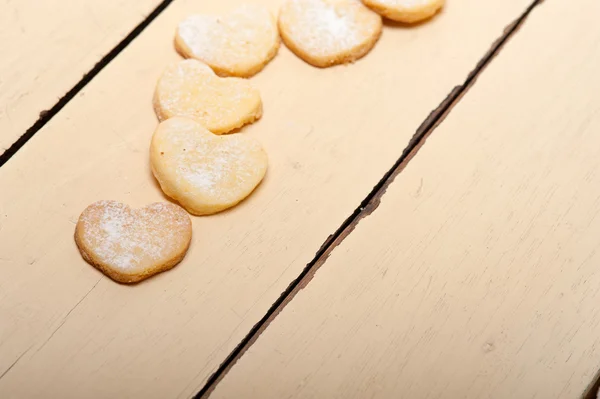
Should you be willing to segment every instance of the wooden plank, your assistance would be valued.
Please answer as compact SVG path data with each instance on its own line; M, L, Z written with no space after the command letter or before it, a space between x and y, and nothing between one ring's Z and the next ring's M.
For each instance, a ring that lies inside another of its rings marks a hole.
M214 217L194 218L194 239L186 260L173 270L135 287L122 287L102 277L79 257L73 239L74 222L85 206L98 199L117 199L137 207L163 198L147 165L149 140L157 122L150 103L157 78L168 63L178 59L172 43L176 22L199 7L196 1L176 1L21 150L0 171L0 187L6 190L0 198L0 255L0 369L6 373L0 380L0 396L93 397L185 397L194 394L312 258L325 239L343 222L397 158L419 125L447 94L463 80L505 27L529 5L527 0L483 2L475 0L456 1L436 20L412 29L387 27L379 44L369 56L354 65L323 70L306 65L285 49L253 81L261 90L265 107L264 119L242 131L262 141L270 157L270 170L258 191L237 208ZM202 8L212 12L229 9L242 0L205 3ZM264 2L275 9L279 0Z
M581 0L575 8L570 0L547 0L534 10L530 18L386 190L376 211L358 223L354 231L336 248L305 289L299 291L219 384L210 398L256 397L261 398L577 398L582 394L600 367L600 135L600 74L600 26L594 22L600 8L597 0Z
M138 0L134 1L120 0L90 1L38 0L0 0L0 89L0 155L7 149L36 122L42 111L50 109L106 54L113 48L155 8L160 4L160 0Z

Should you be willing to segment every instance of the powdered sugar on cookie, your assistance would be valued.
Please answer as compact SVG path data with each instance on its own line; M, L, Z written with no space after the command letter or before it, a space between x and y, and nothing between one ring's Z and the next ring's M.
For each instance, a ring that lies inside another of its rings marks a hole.
M200 125L189 119L183 118L172 118L162 123L154 134L151 146L151 165L156 177L166 194L177 200L191 213L201 215L214 213L235 205L251 193L264 177L267 167L267 157L259 143L255 140L242 134L218 137L210 133Z
M381 18L357 0L287 0L282 7L279 16L279 27L284 41L295 53L308 62L317 66L329 66L339 63L353 61L365 55L372 47L380 35L382 27Z
M366 5L387 18L400 22L409 23L416 23L432 17L444 6L444 0L362 0Z
M360 40L360 27L353 8L342 9L334 3L329 3L322 0L292 0L289 4L286 13L282 13L282 20L285 21L288 12L297 15L302 15L302 20L297 24L290 24L289 35L294 37L297 41L301 42L304 47L317 54L326 54L346 49L357 45Z
M154 274L166 265L181 257L187 248L191 235L191 222L185 211L176 205L165 203L156 203L139 210L132 209L126 205L115 201L99 201L89 206L81 215L76 228L76 241L86 259L113 278L123 282L139 281L140 277Z
M249 77L260 71L276 54L279 47L279 35L275 19L265 7L257 5L243 5L226 15L221 16L209 15L192 15L183 20L178 26L176 37L176 47L185 57L197 59L207 64L220 76L230 76Z
M160 78L155 91L154 100L154 108L160 121L176 116L188 117L197 121L216 134L223 134L259 119L262 115L262 103L259 92L248 80L239 78L220 78L206 65L197 60L189 59L169 66Z

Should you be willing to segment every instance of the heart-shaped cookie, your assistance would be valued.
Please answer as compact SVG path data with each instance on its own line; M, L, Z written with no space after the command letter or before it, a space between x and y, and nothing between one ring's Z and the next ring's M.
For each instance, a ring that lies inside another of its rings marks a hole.
M380 16L365 6L359 0L287 0L281 8L278 21L280 32L285 44L302 59L311 64L318 67L326 67L356 60L367 54L375 44L380 36L382 29L382 20Z
M206 215L215 213L236 205L250 194L262 180L266 172L268 162L266 154L257 140L246 135L240 134L217 136L211 133L198 123L188 118L176 117L162 122L153 135L150 151L151 166L154 174L165 194L176 200L191 213L197 215Z
M220 78L206 65L196 60L188 59L169 66L158 81L153 100L155 111L160 121L176 116L188 117L195 120L215 134L223 134L253 122L262 116L262 104L259 92L248 80L240 78Z
M249 77L259 72L277 53L280 43L279 35L276 21L271 13L265 7L257 5L244 5L237 8L230 13L222 16L208 15L192 15L183 20L178 26L175 41L176 48L184 57L197 59L207 64L220 76L228 76Z
M362 0L364 4L385 17L399 22L408 23L417 23L432 17L443 7L445 0Z
M75 230L75 240L83 258L115 281L123 283L132 283L137 282L174 267L184 258L191 240L192 230L190 218L182 208L170 203L155 203L138 210L132 209L127 205L114 201L99 201L86 208L81 214Z

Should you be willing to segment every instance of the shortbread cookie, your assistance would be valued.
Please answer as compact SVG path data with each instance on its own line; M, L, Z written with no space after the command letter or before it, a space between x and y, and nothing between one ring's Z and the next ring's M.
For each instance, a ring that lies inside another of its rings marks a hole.
M170 203L155 203L138 210L132 209L127 205L114 201L99 201L86 208L80 216L75 232L75 240L84 259L115 281L123 283L132 283L140 281L172 268L184 258L191 240L192 230L190 218L182 208Z
M278 22L281 35L286 45L295 53L307 62L318 67L326 67L356 60L367 54L372 48L380 36L382 29L382 20L380 16L365 6L358 0L287 0L283 5L280 11Z
M175 41L176 48L184 57L197 59L207 64L220 76L228 76L249 77L259 72L277 53L280 43L278 30L275 18L265 7L257 5L243 5L224 16L204 15L191 15L178 25Z
M267 170L267 156L261 146L255 139L243 134L236 134L224 136L215 136L198 123L188 118L176 117L162 122L153 135L150 151L151 166L154 174L165 194L176 200L191 213L197 215L206 215L215 213L236 205L250 194L262 180Z
M192 59L187 59L179 62L168 67L159 80L156 88L153 102L155 111L160 121L176 116L188 117L194 119L215 134L223 134L253 122L262 116L262 103L259 92L248 80L240 78L220 78L206 65L199 61Z
M399 22L408 23L416 23L432 17L443 7L445 0L362 0L364 4L371 8L385 17Z

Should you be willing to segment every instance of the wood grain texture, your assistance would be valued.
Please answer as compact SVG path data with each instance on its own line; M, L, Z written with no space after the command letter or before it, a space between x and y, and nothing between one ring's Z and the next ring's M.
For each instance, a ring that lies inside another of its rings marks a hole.
M265 109L264 119L242 131L262 141L271 161L265 182L245 203L221 215L193 219L194 237L188 257L173 270L134 287L124 287L107 280L80 258L73 240L74 223L82 210L97 199L115 199L138 207L163 198L148 168L149 141L157 122L150 103L155 83L167 63L179 59L172 47L176 23L189 13L201 9L195 0L175 2L0 170L0 345L0 398L10 393L22 397L187 397L193 395L310 260L327 237L344 221L398 157L419 125L456 84L460 84L504 28L529 5L527 0L486 2L467 0L453 3L436 20L412 29L388 27L373 52L356 64L323 70L310 67L285 49L253 81L262 92ZM203 11L224 11L241 2L235 0L202 4ZM275 9L279 0L264 2Z
M0 0L0 155L12 145L40 117L40 112L50 109L67 92L106 54L114 47L159 4L160 0L102 0L67 1L59 0Z
M337 247L312 280L276 318L218 385L210 398L558 398L563 399L580 397L600 367L600 99L600 28L594 19L600 14L600 2L583 0L575 8L570 0L547 0L534 10L532 15L389 187L378 209L358 224L353 232Z

